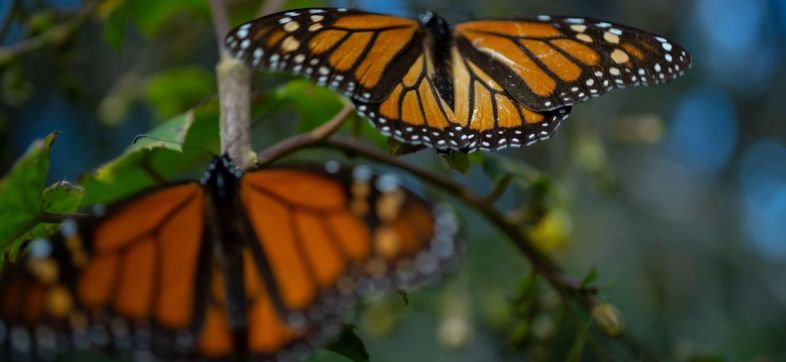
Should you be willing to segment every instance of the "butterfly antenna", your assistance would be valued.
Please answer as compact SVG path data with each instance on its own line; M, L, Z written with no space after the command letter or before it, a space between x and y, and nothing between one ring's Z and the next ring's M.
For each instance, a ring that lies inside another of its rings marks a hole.
M178 145L182 147L193 149L198 151L203 152L213 157L218 157L218 155L206 148L194 145L187 144L183 142L176 141L162 138L155 136L145 134L141 134L134 137L131 144L135 144L139 141L143 139L148 139Z

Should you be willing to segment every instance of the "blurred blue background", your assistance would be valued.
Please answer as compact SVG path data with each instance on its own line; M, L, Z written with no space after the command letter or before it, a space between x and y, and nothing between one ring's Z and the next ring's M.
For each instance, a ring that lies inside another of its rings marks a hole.
M572 274L580 276L595 265L602 281L612 285L602 293L624 314L628 326L648 347L673 360L786 361L786 143L786 0L691 0L683 1L597 0L375 1L334 1L338 5L413 17L428 8L455 22L473 18L557 14L591 17L624 23L670 37L688 49L695 63L685 77L663 86L614 92L578 106L552 140L526 149L503 151L504 155L523 160L553 178L559 196L551 207L564 235L547 248ZM125 26L120 49L107 45L104 22L109 15L105 2L71 37L0 64L0 170L4 174L32 141L56 129L63 132L55 145L50 180L73 179L119 154L136 134L143 133L164 119L150 82L165 72L185 67L199 74L210 74L217 59L213 32L205 6L172 10L158 26ZM464 210L469 244L468 260L461 274L437 291L423 293L421 303L408 310L389 298L371 304L360 314L360 332L366 339L375 361L411 360L414 349L426 360L519 360L505 338L505 306L528 271L527 261L515 256L512 246L468 210ZM72 16L85 5L79 0L1 0L0 5L0 43L5 50ZM231 1L236 21L251 18L257 1ZM548 328L559 321L546 319L532 322L533 338L556 338ZM468 176L455 176L463 182L489 186L478 165ZM520 200L508 193L499 205L515 208ZM538 360L537 342L526 347L529 358ZM331 4L317 1L292 1L291 6Z

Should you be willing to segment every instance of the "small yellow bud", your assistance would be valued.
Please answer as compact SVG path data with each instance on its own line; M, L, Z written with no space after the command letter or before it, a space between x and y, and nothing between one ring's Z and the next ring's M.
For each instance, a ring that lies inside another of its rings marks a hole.
M560 249L566 245L572 233L572 220L570 216L567 212L557 209L549 211L541 220L527 231L527 235L540 250L547 253Z
M624 318L618 309L610 303L600 303L593 306L591 313L594 320L597 325L602 332L609 336L614 337L620 336L624 332L625 326Z

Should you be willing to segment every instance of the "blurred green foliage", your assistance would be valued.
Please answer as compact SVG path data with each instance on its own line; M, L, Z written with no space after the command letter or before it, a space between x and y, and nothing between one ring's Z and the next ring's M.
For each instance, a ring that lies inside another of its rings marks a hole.
M188 66L180 68L170 69L164 72L156 74L149 78L145 87L146 102L151 106L157 119L169 119L198 104L216 93L215 76L210 72L202 68Z
M786 356L782 345L784 296L779 269L754 257L738 242L740 213L730 169L714 176L700 174L660 154L659 143L668 137L667 119L675 101L690 85L711 74L707 63L671 87L633 91L596 100L577 108L555 138L546 144L492 154L454 152L445 156L387 139L360 117L354 116L340 132L450 177L481 194L488 193L493 204L505 212L541 251L557 259L584 289L601 289L609 300L586 312L547 286L512 246L470 209L459 208L469 249L461 273L439 288L384 297L373 296L358 310L357 327L346 327L340 340L315 356L315 361L395 361L416 359L438 361L643 360L627 352L611 337L629 329L665 358L682 361L779 360ZM207 1L101 0L85 25L74 31L58 31L77 12L30 1L13 12L14 30L0 29L3 35L14 33L18 40L44 35L44 45L14 57L0 51L0 139L4 140L0 155L6 174L0 182L0 248L12 261L24 241L54 232L58 225L40 222L46 213L66 213L119 200L146 188L200 175L207 160L219 150L216 87L213 71L217 54ZM253 96L256 149L297 132L306 132L324 123L347 103L341 96L307 81L279 73L258 75ZM452 19L542 12L596 14L657 30L696 20L681 10L710 2L565 2L371 2L368 9L384 4L384 12L427 7L446 11ZM766 96L742 92L738 113L745 115L746 137L777 136L782 128L754 117L781 116L781 109L752 101ZM32 143L24 155L9 145L34 133L37 138L62 127L81 142L99 144L92 153L61 140L53 146L54 134ZM83 173L74 184L49 171L56 157L80 159L89 166L70 171ZM232 25L249 19L259 12L259 1L228 1ZM38 110L60 110L55 99L83 112L52 124L41 122ZM296 155L313 161L337 157L348 163L361 162L353 156L316 150ZM321 0L286 1L287 8L327 5ZM694 33L694 24L671 32ZM87 351L90 360L104 360L102 356ZM149 135L130 145L135 134ZM424 193L440 195L440 191L425 188Z
M152 37L156 35L168 24L172 17L187 12L203 19L209 19L210 15L208 2L199 0L161 1L156 0L111 0L101 2L98 13L105 18L103 32L105 41L117 50L121 49L124 41L127 24L132 24L142 34L147 37Z

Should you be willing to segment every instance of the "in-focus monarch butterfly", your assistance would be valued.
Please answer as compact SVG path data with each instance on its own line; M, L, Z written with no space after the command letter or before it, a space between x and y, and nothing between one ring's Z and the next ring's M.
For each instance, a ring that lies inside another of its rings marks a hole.
M490 150L527 145L549 138L575 104L617 88L658 84L677 77L686 71L691 61L686 51L671 40L630 27L586 18L549 16L521 19L468 21L453 26L433 12L426 12L417 20L345 9L314 8L287 11L263 17L241 25L228 34L225 41L230 53L252 66L281 70L301 75L342 92L351 99L359 113L365 116L383 133L406 143L427 145L439 149Z
M191 181L152 190L111 207L102 217L65 223L60 234L52 241L42 239L31 242L27 258L3 274L0 290L0 359L13 361L52 359L61 351L92 346L132 350L136 360L290 360L304 356L338 330L340 314L362 294L437 278L455 262L457 225L451 212L443 206L432 206L401 186L394 174L374 175L366 165L344 170L334 160L321 168L272 168L242 173L225 157L214 159L201 182Z

